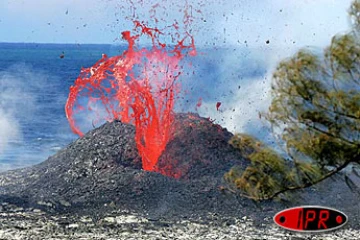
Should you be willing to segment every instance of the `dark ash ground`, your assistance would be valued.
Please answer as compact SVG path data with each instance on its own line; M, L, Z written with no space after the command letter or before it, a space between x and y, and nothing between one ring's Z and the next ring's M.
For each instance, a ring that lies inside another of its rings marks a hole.
M134 140L135 127L116 121L109 123L91 131L42 163L32 167L0 173L0 202L9 204L14 207L40 209L51 215L62 214L71 214L75 216L89 215L96 219L113 211L128 211L135 212L151 221L182 219L192 219L206 222L209 215L241 218L245 216L254 219L254 224L260 224L273 217L275 213L287 207L302 205L323 205L343 211L349 218L348 226L360 230L360 197L346 186L341 175L327 180L312 188L294 193L295 200L291 202L267 202L257 203L220 189L225 183L222 178L223 174L236 164L246 167L247 160L227 143L233 134L204 118L191 114L177 114L174 126L176 134L159 160L159 168L168 164L182 174L180 179L174 179L155 172L149 172L141 170L141 159L138 154ZM0 211L14 211L4 207Z

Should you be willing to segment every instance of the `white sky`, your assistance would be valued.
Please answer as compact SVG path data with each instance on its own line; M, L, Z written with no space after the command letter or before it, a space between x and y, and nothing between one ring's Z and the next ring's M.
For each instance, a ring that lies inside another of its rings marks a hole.
M291 47L309 45L325 45L334 34L348 29L348 21L346 12L350 5L351 0L240 0L236 1L220 0L201 1L189 0L189 4L195 9L200 9L202 12L192 25L197 45L243 45L246 40L249 47L261 45L268 39L273 46ZM113 43L121 31L130 30L134 25L124 17L134 14L134 8L125 0L4 0L0 0L0 42L40 42L63 43ZM172 23L174 19L181 21L182 13L178 11L184 9L185 1L172 0L158 1L133 0L135 4L136 12L140 20L148 20L150 6L158 3L164 8L158 7L157 16L164 18L165 22Z

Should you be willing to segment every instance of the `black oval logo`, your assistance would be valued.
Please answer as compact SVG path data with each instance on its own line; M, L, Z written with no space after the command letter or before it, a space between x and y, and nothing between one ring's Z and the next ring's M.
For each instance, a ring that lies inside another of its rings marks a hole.
M300 206L283 210L276 214L273 219L276 224L285 229L294 231L303 232L322 232L329 231L343 227L347 223L348 219L344 213L339 211L335 209L330 208L321 206Z

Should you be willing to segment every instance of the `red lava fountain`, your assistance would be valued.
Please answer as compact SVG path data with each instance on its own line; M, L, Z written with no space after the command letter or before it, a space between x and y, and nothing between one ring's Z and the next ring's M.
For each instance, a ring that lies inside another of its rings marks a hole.
M161 169L157 169L156 165L159 157L165 148L172 135L172 124L174 120L174 103L176 95L180 92L180 86L177 80L182 72L181 61L186 55L195 56L196 52L193 37L188 34L177 42L176 46L169 46L159 41L159 37L163 32L156 28L150 28L138 21L134 21L137 34L133 35L128 31L122 32L122 36L128 43L128 49L118 56L109 57L104 54L101 59L91 67L82 69L73 86L70 87L70 91L65 108L66 114L72 130L81 137L83 134L75 123L74 114L87 110L97 110L92 107L99 104L106 110L106 116L102 118L110 121L117 119L135 125L136 131L135 138L138 150L142 158L142 165L144 170L153 171L164 173ZM138 49L136 45L140 37L149 37L153 41L150 49L144 48ZM82 96L87 102L86 108L79 100ZM175 23L173 28L177 29Z

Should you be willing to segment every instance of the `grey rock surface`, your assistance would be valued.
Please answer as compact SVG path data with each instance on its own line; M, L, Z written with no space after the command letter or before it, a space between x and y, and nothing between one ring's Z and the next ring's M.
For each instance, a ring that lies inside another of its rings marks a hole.
M38 209L20 209L0 214L0 239L7 239L11 240L20 239L30 239L34 240L55 239L107 240L124 239L148 239L155 240L182 239L186 240L207 239L238 239L251 240L255 239L290 240L354 240L358 239L360 231L350 228L346 228L333 232L318 234L304 234L291 232L280 229L267 218L261 226L255 227L253 219L245 217L241 218L232 218L219 216L212 214L207 215L205 219L178 219L173 221L161 220L150 220L145 217L125 211L119 212L110 212L96 220L86 215L79 216L67 214L61 215L55 214L48 214Z

